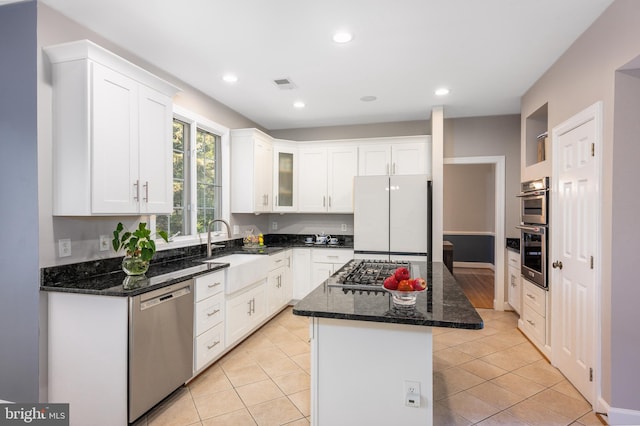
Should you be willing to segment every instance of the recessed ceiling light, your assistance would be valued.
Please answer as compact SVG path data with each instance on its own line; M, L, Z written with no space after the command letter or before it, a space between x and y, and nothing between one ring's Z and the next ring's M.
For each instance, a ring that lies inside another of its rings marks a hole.
M444 96L449 94L450 92L451 91L447 88L442 87L444 88L439 88L435 90L435 94L438 96Z
M233 83L237 82L238 78L236 75L232 74L228 73L230 74L226 74L223 76L223 80L228 83Z
M348 32L338 32L333 35L333 41L337 43L346 43L350 42L353 38L352 34Z
M369 95L370 96L364 96L360 98L361 101L366 102L371 102L377 100L377 98L378 97Z
M305 103L301 101L295 101L293 105L294 107L300 109L305 107Z

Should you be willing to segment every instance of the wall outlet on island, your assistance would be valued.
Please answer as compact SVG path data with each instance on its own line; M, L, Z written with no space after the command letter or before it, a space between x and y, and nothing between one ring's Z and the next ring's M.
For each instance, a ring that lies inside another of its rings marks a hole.
M409 407L420 408L420 401L421 397L420 392L420 383L413 381L405 381L404 383L405 405Z

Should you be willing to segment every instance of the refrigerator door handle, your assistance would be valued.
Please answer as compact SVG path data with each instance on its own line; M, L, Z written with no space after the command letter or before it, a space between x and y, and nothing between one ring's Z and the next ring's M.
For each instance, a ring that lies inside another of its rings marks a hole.
M323 207L326 207L326 196L323 196Z

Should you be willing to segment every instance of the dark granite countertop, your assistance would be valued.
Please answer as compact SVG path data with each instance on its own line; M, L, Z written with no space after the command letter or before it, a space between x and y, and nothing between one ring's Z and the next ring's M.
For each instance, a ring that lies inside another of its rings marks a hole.
M130 297L193 278L197 276L228 267L228 263L205 263L206 258L199 246L183 249L177 249L157 253L146 275L138 278L127 277L120 267L122 257L113 258L41 269L41 284L40 289L44 291L88 294L123 297ZM231 240L228 247L215 250L213 258L234 254L252 254L271 255L293 247L309 247L304 244L304 236L286 236L271 239L266 246L251 248L241 246L241 240ZM316 247L352 248L352 240L345 242L343 238L340 245L312 245Z
M483 329L483 321L444 264L436 261L430 266L425 262L411 262L420 269L420 276L425 277L428 283L428 289L418 294L415 307L409 309L396 307L393 303L391 294L383 290L368 293L347 291L330 285L338 279L336 273L295 305L292 312L296 315L304 316L414 325L472 329Z

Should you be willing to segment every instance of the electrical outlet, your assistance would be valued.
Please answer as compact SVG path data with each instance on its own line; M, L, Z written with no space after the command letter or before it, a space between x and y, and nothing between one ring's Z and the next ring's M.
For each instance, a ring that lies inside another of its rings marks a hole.
M420 392L420 383L413 381L404 381L404 391L405 405L409 407L420 408L420 401L421 397Z
M105 235L100 235L99 240L99 250L102 251L108 251L110 247L110 240L109 236Z
M67 257L71 256L71 240L69 239L62 239L58 240L58 245L59 257Z
M272 224L272 228L273 230L277 230L278 228L278 223L277 221L273 221Z
M341 227L341 231L343 232L347 231L347 224L342 224Z

